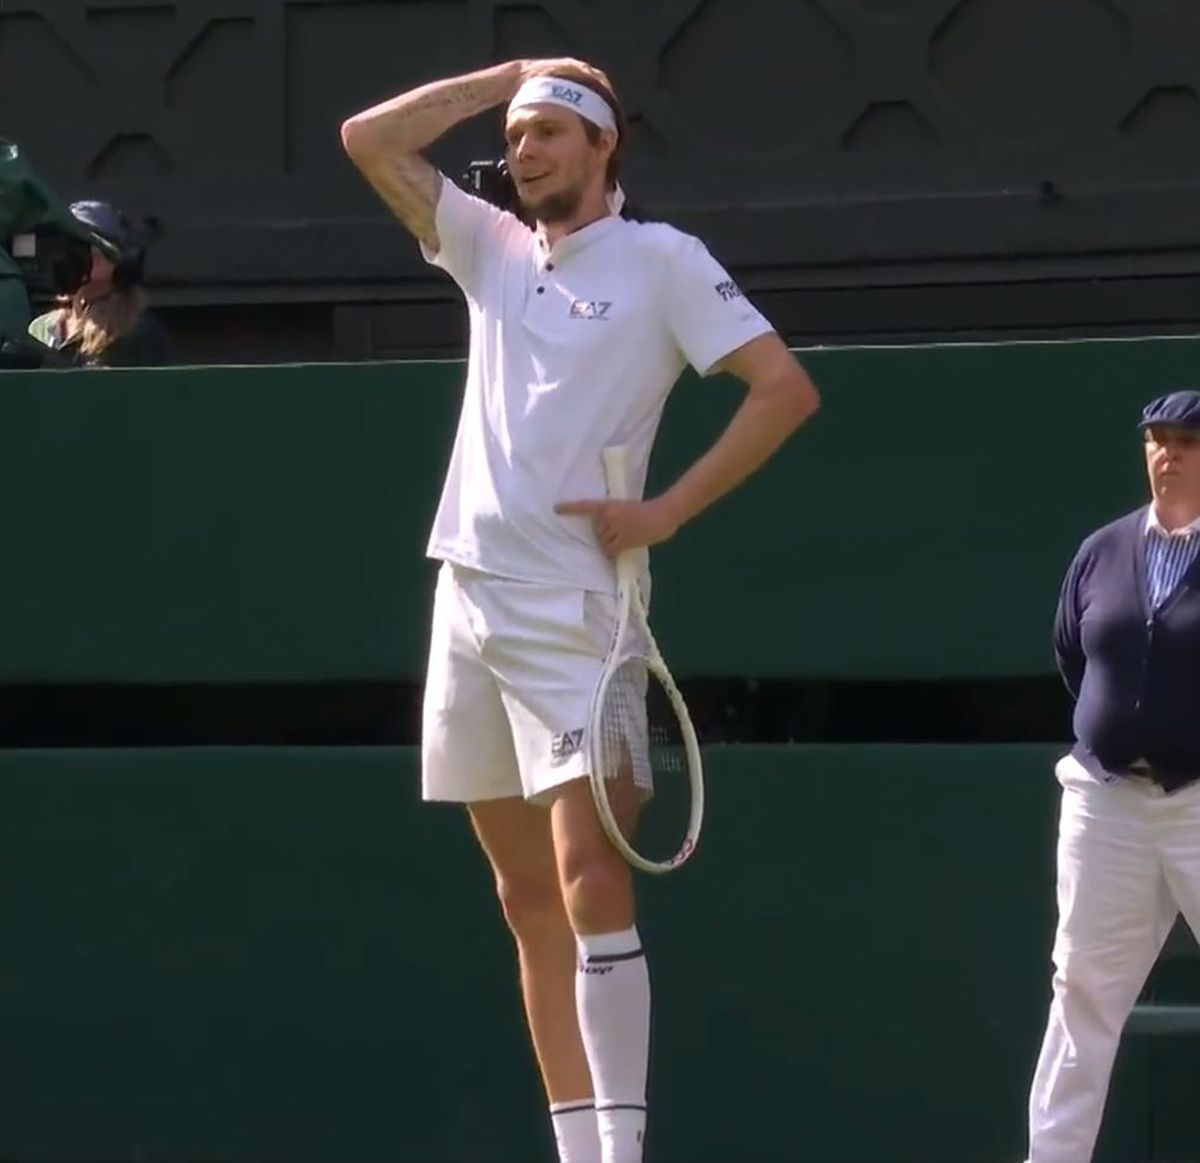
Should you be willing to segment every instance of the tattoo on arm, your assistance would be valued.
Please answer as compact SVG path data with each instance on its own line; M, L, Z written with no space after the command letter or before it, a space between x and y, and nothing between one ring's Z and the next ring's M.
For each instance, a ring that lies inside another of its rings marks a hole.
M444 178L420 153L456 124L511 97L516 75L511 66L501 66L468 76L437 82L400 96L355 116L343 128L343 141L351 158L390 208L417 239L435 252L440 246L436 231L436 210Z
M380 157L362 165L364 175L397 217L417 240L435 252L441 247L436 230L436 211L444 179L442 173L417 153L392 157Z

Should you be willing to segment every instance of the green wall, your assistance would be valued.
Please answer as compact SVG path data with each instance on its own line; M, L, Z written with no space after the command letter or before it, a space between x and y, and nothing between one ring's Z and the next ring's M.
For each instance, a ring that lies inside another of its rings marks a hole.
M421 676L432 569L421 557L456 417L460 363L8 374L0 378L0 495L7 551L0 579L0 678L19 681L274 681ZM1143 490L1134 421L1148 397L1190 379L1197 341L1177 340L821 351L803 355L824 393L825 407L805 431L756 477L656 553L656 623L678 674L825 677L987 676L1044 673L1049 667L1048 624L1060 577L1082 534L1140 502ZM683 381L669 403L653 476L667 480L707 445L736 405L739 390L730 381Z
M519 1009L510 947L461 812L418 805L415 753L406 749L222 749L0 753L0 1032L9 1066L0 1095L0 1158L59 1163L209 1159L223 1163L533 1163L551 1151ZM1015 1163L1022 1151L1025 1092L1048 1000L1056 747L743 747L709 749L710 812L700 856L677 876L644 884L643 923L657 986L651 1149L656 1163L805 1158L833 1163ZM421 678L432 567L421 555L456 414L461 364L21 374L0 376L0 499L7 546L0 582L0 682L252 682ZM672 666L682 675L943 678L1047 673L1049 623L1061 572L1082 535L1143 497L1135 418L1147 398L1189 381L1196 340L805 352L826 404L809 428L756 478L656 553L655 622ZM1132 1039L1123 1051L1099 1163L1147 1155L1154 1125L1178 1135L1191 1058ZM667 480L707 445L738 401L734 384L683 382L670 401L652 477Z
M416 753L406 749L198 750L0 754L0 930L7 936L0 980L0 1030L9 1067L0 1095L0 1157L27 1160L290 1160L294 1163L530 1163L548 1158L540 1096L520 1020L513 963L484 866L458 810L418 804ZM656 988L652 1158L659 1163L771 1163L795 1157L829 1163L992 1163L1020 1158L1024 1096L1047 1000L1054 815L1051 747L745 747L709 749L709 827L697 858L676 876L644 884L643 922ZM1146 1065L1134 1051L1117 1094L1113 1146L1142 1142Z

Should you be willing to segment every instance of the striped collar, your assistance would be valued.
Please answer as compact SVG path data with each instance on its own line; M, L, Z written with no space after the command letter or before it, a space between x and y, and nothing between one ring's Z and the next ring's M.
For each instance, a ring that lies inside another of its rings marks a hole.
M1154 532L1163 537L1172 538L1185 538L1196 532L1200 532L1200 517L1187 525L1175 530L1167 530L1163 527L1158 518L1155 505L1151 503L1148 508L1148 513L1145 528L1146 533Z

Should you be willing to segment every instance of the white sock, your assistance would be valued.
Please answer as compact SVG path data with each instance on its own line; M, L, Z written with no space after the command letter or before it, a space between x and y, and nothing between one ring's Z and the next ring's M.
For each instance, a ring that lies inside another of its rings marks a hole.
M650 987L646 961L636 927L622 932L577 936L579 967L576 980L576 995L580 1027L593 1084L603 1163L642 1163L650 1028Z
M602 1163L601 1149L594 1102L591 1098L571 1102L551 1103L550 1112L558 1153L559 1163Z

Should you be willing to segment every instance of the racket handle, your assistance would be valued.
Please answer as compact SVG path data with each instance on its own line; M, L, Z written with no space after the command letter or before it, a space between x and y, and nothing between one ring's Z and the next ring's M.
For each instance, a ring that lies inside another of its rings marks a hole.
M602 456L608 496L617 500L626 500L630 498L627 462L627 447L623 445L606 447L602 452Z
M631 496L629 487L627 445L605 447L602 456L608 496L616 500L628 500ZM628 549L618 555L615 563L619 583L631 592L636 585L642 550Z

